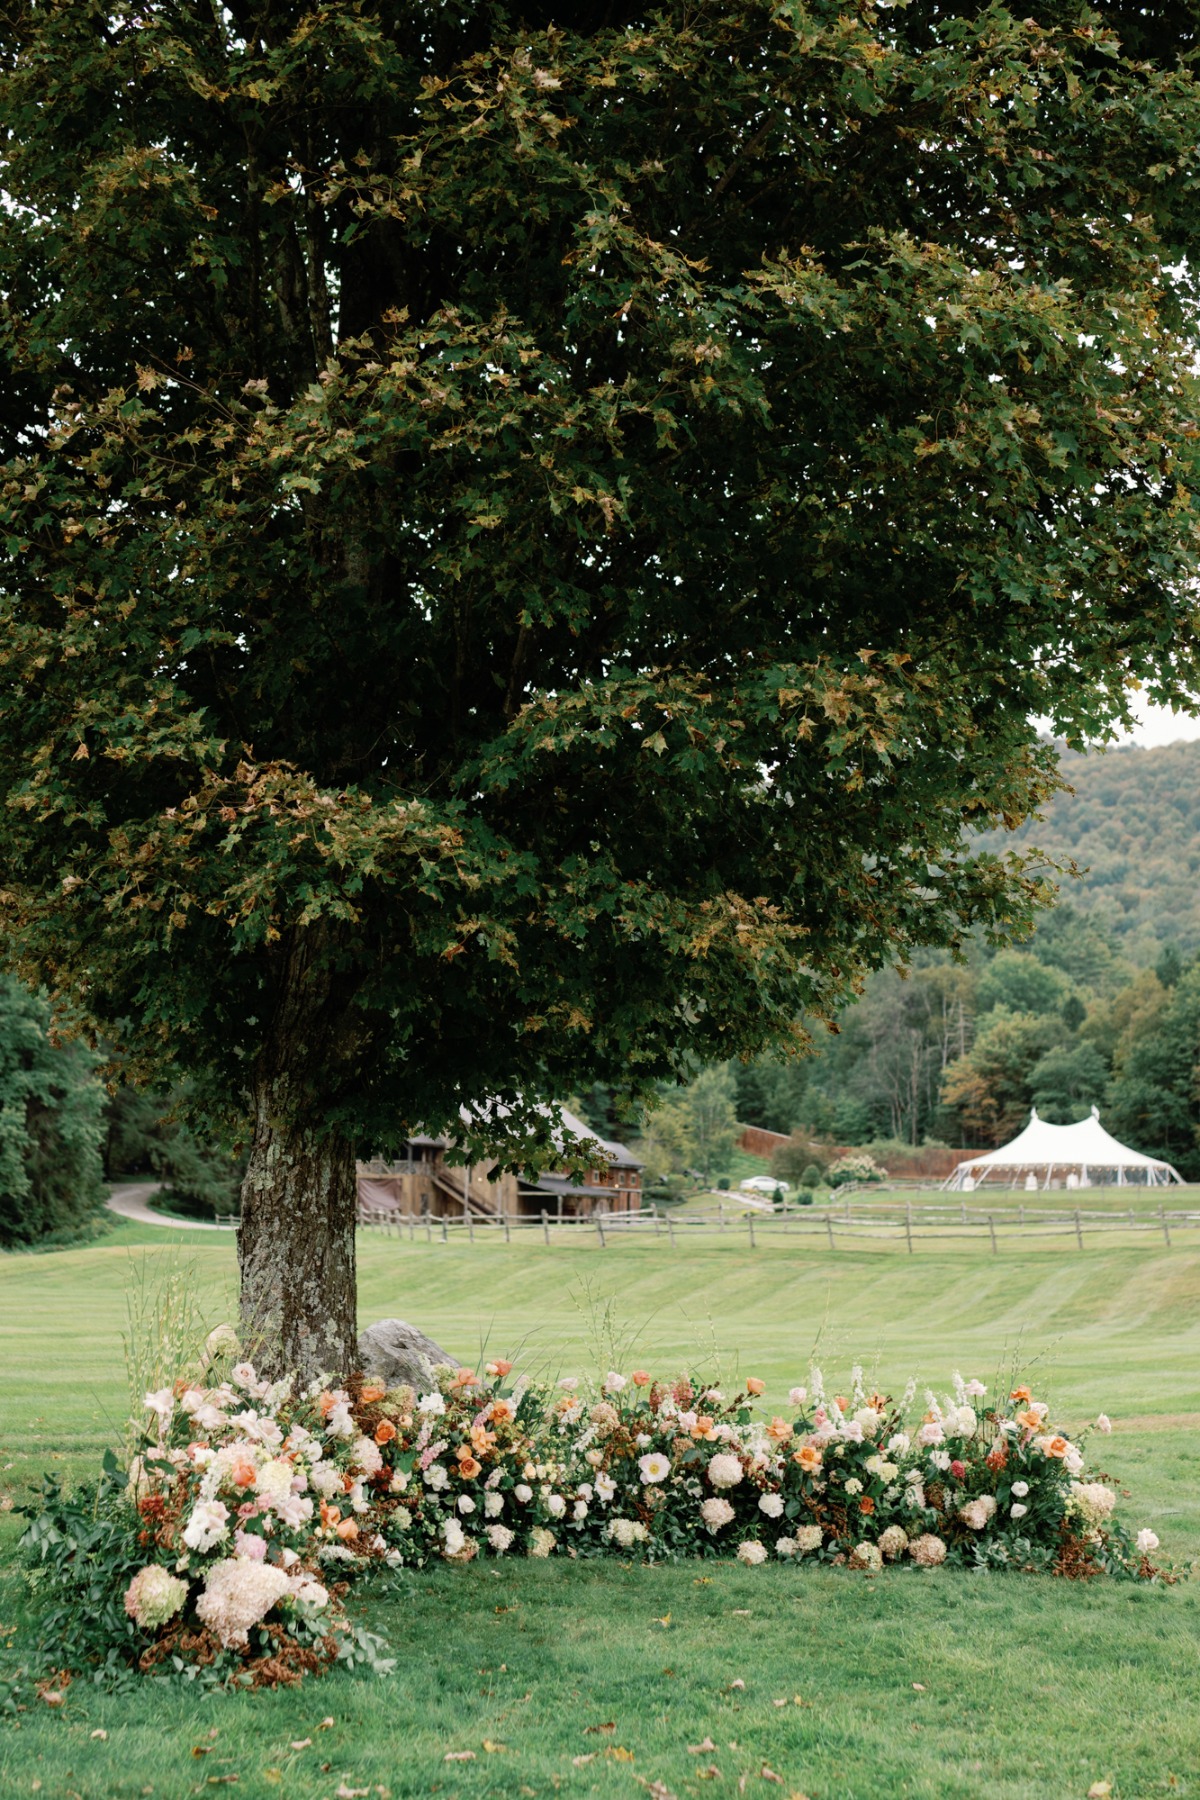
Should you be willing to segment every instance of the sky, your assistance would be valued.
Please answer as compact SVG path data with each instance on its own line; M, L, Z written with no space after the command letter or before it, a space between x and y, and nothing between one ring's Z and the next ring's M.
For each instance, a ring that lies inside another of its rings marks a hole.
M1145 702L1136 709L1139 717L1139 727L1124 740L1146 747L1156 747L1184 739L1192 740L1200 737L1200 719L1174 712L1170 709Z

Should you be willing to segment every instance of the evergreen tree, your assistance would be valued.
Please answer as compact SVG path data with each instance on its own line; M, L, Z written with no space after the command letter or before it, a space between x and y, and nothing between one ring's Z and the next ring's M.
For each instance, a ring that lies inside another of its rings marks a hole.
M106 1197L101 1153L104 1093L94 1074L96 1059L84 1046L54 1043L49 1004L11 978L0 976L0 1247L9 1248L50 1240L65 1241L91 1229L103 1211Z

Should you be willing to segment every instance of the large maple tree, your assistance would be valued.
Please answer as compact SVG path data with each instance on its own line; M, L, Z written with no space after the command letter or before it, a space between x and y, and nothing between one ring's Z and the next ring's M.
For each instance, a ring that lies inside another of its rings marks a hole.
M1131 679L1169 700L1196 682L1192 290L1200 113L1190 9L1022 0L1021 18L996 5L777 0L556 6L345 0L9 0L0 11L0 359L0 849L10 958L101 1024L147 1072L176 1064L249 1124L241 1245L244 1328L273 1366L345 1368L354 1358L354 1155L486 1097L505 1108L477 1121L472 1149L524 1163L548 1143L534 1100L603 1079L633 1091L684 1066L797 1039L797 1018L832 1013L864 970L976 928L1007 931L1038 897L1031 874L965 847L970 826L1026 818L1056 778L1036 717L1076 742L1125 718Z

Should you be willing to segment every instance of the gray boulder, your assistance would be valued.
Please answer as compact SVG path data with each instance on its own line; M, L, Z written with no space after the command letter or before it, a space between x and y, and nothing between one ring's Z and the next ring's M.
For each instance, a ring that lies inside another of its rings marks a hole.
M357 1341L362 1373L385 1382L389 1389L407 1384L419 1392L430 1392L435 1385L434 1372L440 1366L460 1367L459 1360L446 1352L432 1339L415 1327L399 1319L391 1318L372 1323L361 1332Z

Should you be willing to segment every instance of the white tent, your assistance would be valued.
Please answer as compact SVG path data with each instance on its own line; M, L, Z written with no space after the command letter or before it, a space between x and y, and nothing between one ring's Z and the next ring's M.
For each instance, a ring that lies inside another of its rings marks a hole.
M970 1190L987 1181L995 1185L1044 1188L1055 1179L1070 1187L1098 1185L1162 1185L1183 1180L1173 1166L1123 1146L1104 1129L1094 1106L1089 1117L1070 1125L1056 1125L1040 1119L1035 1108L1026 1127L1015 1139L995 1151L961 1162L943 1184L944 1189Z

